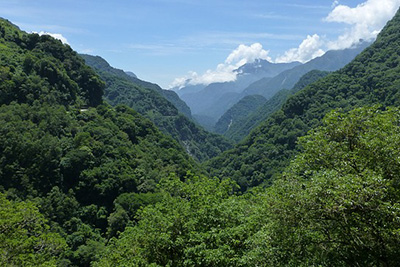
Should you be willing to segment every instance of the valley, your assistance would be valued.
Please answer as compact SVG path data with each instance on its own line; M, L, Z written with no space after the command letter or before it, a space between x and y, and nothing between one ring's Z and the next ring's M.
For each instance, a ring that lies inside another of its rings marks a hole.
M400 9L371 43L362 41L350 48L329 51L306 62L278 63L259 58L233 70L237 80L199 85L187 81L184 87L167 90L154 83L142 80L136 73L114 67L102 57L76 51L68 44L46 34L28 33L5 18L0 19L0 265L7 266L396 266L400 260L400 160Z

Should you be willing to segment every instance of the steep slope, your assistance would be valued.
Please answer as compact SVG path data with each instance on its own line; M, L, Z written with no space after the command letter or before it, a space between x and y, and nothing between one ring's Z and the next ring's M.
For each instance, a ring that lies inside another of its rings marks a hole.
M265 60L256 60L255 62L246 64L236 70L237 76L236 80L231 82L211 83L200 90L192 93L187 88L183 88L179 91L184 91L187 93L180 93L181 98L188 104L191 109L193 114L205 116L209 117L215 122L233 105L240 100L240 93L253 82L265 77L273 77L282 72L301 64L300 62L284 63L271 63ZM197 87L192 89L198 89Z
M200 161L203 161L216 156L227 149L231 147L231 143L221 136L207 132L199 126L178 112L177 108L154 89L149 89L142 86L156 86L145 82L140 84L132 82L132 78L127 75L121 70L116 69L112 67L103 59L87 55L83 55L88 64L92 66L106 83L105 92L105 97L112 105L125 104L131 107L151 120L166 134L170 135L175 139L180 142L189 154ZM177 94L169 90L167 93Z
M0 70L1 83L0 100L0 104L8 104L14 101L31 104L36 100L40 102L55 102L64 105L89 106L95 106L101 103L104 85L102 82L75 52L68 46L60 45L60 41L54 39L46 35L39 36L38 34L26 34L13 25L9 22L0 18L0 47L1 51Z
M65 258L58 263L64 266L88 266L95 255L104 246L106 238L110 238L125 227L126 221L123 214L113 215L114 201L122 194L148 194L156 189L157 181L173 173L183 180L188 170L196 171L197 167L194 161L175 140L161 133L152 122L126 106L118 106L114 108L102 101L104 84L91 68L84 64L84 60L68 46L49 36L42 36L24 33L6 20L0 18L0 191L15 203L29 199L40 211L48 221L48 227L41 215L35 216L46 232L53 231L41 240L36 227L32 217L27 216L20 220L21 224L13 226L23 232L23 240L29 239L31 249L20 246L18 249L28 253L28 261L20 264L25 265L42 251L47 251L46 244L53 241L56 231L63 237L66 244L59 252ZM10 246L14 244L2 242L2 246ZM5 205L3 197L0 205Z
M371 43L363 43L354 48L341 50L335 50L329 51L320 57L314 59L304 64L283 72L271 79L262 79L248 86L244 91L242 95L253 95L255 94L262 95L268 99L281 89L291 89L301 77L312 70L331 71L335 71L341 68L351 61L363 50Z
M138 79L134 73L130 72L125 72L121 70L111 67L104 59L98 56L93 56L89 55L81 54L87 64L93 68L104 71L104 72L108 72L124 80L128 80L132 83L141 87L152 90L158 93L166 98L170 102L183 114L189 118L191 118L191 113L190 109L183 100L180 99L178 95L174 92L170 90L165 90L155 84ZM108 98L108 89L105 92L105 97ZM111 97L116 97L112 95Z
M222 134L228 131L233 124L234 123L245 118L250 114L255 111L263 105L267 101L263 96L255 95L250 95L252 96L247 96L242 99L227 111L218 121L215 126L215 132Z
M303 136L307 131L319 125L322 117L331 110L339 108L347 110L360 106L379 104L385 106L398 106L400 102L400 79L398 74L400 70L400 14L398 11L394 18L384 28L373 45L366 49L349 64L342 69L331 74L307 87L288 99L281 109L264 122L261 126L252 131L248 137L234 149L225 153L209 162L210 173L224 177L232 177L240 183L243 189L262 183L268 183L272 177L281 171L296 154L297 148L296 144L298 136Z
M257 109L243 117L239 117L236 119L232 120L231 126L224 132L219 132L237 143L246 137L252 130L265 120L273 113L279 110L285 102L289 96L294 94L308 85L326 76L329 72L314 70L306 74L296 83L294 87L290 90L283 89L277 92L273 97L265 101L259 108L255 105ZM237 104L232 107L232 109L235 108Z

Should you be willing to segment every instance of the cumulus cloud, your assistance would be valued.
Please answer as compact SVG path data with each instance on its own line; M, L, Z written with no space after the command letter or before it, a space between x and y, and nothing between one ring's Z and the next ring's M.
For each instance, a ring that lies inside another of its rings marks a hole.
M299 61L304 63L314 58L322 55L329 50L337 50L349 48L358 44L361 40L368 41L372 41L382 29L388 20L392 18L400 5L400 0L368 0L360 4L353 8L345 5L341 5L338 0L334 0L332 4L333 9L324 20L325 22L336 23L343 23L348 25L343 32L336 40L323 40L318 34L308 35L306 39L302 41L298 48L293 48L285 52L283 56L278 56L275 61L281 63L286 62Z
M230 54L223 64L218 65L215 70L209 70L205 73L200 75L195 72L191 72L185 77L176 79L170 87L182 87L188 84L209 84L215 82L235 81L237 73L234 70L246 63L252 62L258 58L266 59L272 62L283 63L296 61L305 62L322 55L329 50L336 50L349 48L358 44L360 40L371 41L375 38L385 25L395 14L400 5L400 0L367 0L355 7L351 7L340 4L340 0L334 0L332 3L332 10L323 21L329 23L342 23L346 25L342 33L334 40L328 40L326 36L322 37L317 34L309 35L303 40L297 48L290 49L272 61L268 55L269 51L263 49L262 45L258 43L249 46L241 45Z
M258 59L264 59L269 61L273 61L268 55L269 51L263 49L262 45L259 43L254 43L253 45L247 46L243 44L239 45L235 50L230 53L226 59L225 62L218 65L215 70L208 70L203 74L199 75L198 73L191 71L186 77L176 78L170 86L170 88L181 88L187 85L193 85L202 84L206 85L217 82L224 82L235 81L238 73L235 70L247 63L251 63Z
M230 65L234 64L237 68L247 63L249 63L253 62L257 59L261 59L270 60L272 59L268 56L269 51L264 50L261 44L259 43L255 43L250 46L243 45L241 45L230 54L225 61L225 64Z
M365 40L369 41L374 39L384 26L388 20L392 18L400 5L400 0L367 0L367 1L353 8L343 5L336 5L332 12L324 20L328 22L344 23L350 25L343 34L339 36L337 40L329 42L326 47L329 49L342 49L350 47L356 44L361 40Z
M67 40L62 34L56 33L51 33L42 31L38 33L40 36L43 35L47 35L51 36L56 39L60 40L63 44L69 44Z
M308 61L316 57L320 56L324 54L324 50L321 47L325 44L317 34L311 35L313 36L308 35L306 39L302 41L298 48L293 48L285 52L284 56L280 56L274 61L278 63L298 61L303 63Z

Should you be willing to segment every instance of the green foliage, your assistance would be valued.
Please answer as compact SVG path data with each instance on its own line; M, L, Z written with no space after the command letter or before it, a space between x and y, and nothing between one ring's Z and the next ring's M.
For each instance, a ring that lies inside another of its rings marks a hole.
M161 95L165 98L177 108L179 112L185 115L186 117L191 118L191 113L190 109L183 100L181 100L177 94L173 91L169 90L165 90L155 84L138 79L133 73L133 75L118 69L112 67L102 58L98 56L93 56L81 54L87 64L98 71L105 72L121 79L122 80L126 80L138 87L149 89ZM112 102L114 97L118 97L118 89L114 88L106 88L106 94L110 93L110 96L106 98ZM154 97L155 95L145 90L146 92ZM157 109L156 105L153 109ZM137 90L137 88L134 89Z
M177 144L160 133L149 121L142 118L136 113L128 108L120 106L114 110L107 106L101 106L97 109L90 109L86 111L66 112L65 108L59 106L53 107L44 105L34 106L14 104L0 107L0 118L3 123L0 127L0 151L2 152L0 172L2 176L2 185L6 188L15 188L26 194L39 195L43 192L48 192L55 186L62 188L65 192L72 188L81 203L89 203L88 194L102 203L112 207L112 202L121 192L144 191L153 190L156 182L161 176L173 172L184 174L186 170L191 168L192 163Z
M50 241L59 234L63 236L68 247L60 260L59 265L89 266L91 261L96 260L106 241L105 237L111 237L117 234L119 225L116 221L124 215L114 213L114 202L122 193L143 193L157 190L156 185L161 178L173 173L182 179L188 170L197 170L195 163L173 139L162 134L150 120L144 118L129 107L120 105L114 108L102 102L102 89L104 85L98 77L71 48L50 37L24 33L6 21L0 20L0 77L0 190L6 191L16 199L34 199L43 215L39 214L37 230L47 234ZM34 242L41 242L41 233L30 233L29 223L35 223L36 217L27 223L29 229L21 228L32 246L24 245L25 239L21 237L21 246L11 239L12 232L5 232L3 245L5 249L9 246L16 246L5 252L4 261L16 261L15 265L21 265L11 253L21 254L21 261L29 261L28 257L32 257L33 265L48 261L50 265L55 263L52 256ZM19 208L18 202L6 202L12 208ZM50 233L44 219L44 215L52 229ZM39 259L34 259L36 251ZM40 258L42 250L45 256Z
M388 105L398 105L399 18L399 14L385 28L374 45L358 57L353 63L298 92L236 148L209 164L221 178L209 178L193 174L199 168L176 141L161 133L152 122L125 105L112 106L100 102L101 82L69 48L47 36L28 35L4 20L0 20L0 66L0 185L0 209L0 264L7 266L305 266L395 266L400 260L400 193L399 189L400 175L400 110ZM183 116L177 116L174 126L182 136L189 136L198 128L190 128ZM147 110L146 116L153 119L163 112L174 117L176 109L167 103L163 111ZM237 192L268 181L273 176L278 177L268 189L254 188L239 196ZM203 134L205 150L219 153L212 136ZM371 108L359 108L347 113L353 107L377 102L382 105ZM163 98L148 98L149 103L164 103ZM278 173L288 164L290 159L294 159L283 174ZM335 107L341 107L343 111L327 112ZM165 128L172 127L171 121L165 121Z
M245 226L248 216L252 212L252 208L245 198L239 198L232 194L237 186L230 180L221 180L195 176L189 173L185 183L173 176L160 182L160 187L163 198L160 202L145 207L138 212L138 224L128 228L121 234L120 238L111 240L105 253L95 266L135 265L144 266L235 266L241 265L241 258L244 251L244 242L249 235L250 229Z
M379 104L386 106L398 106L400 97L399 85L400 81L399 77L400 67L398 63L400 59L400 41L399 28L400 12L386 26L379 35L375 42L341 70L334 72L301 90L286 101L282 108L271 116L258 127L252 131L250 135L233 150L225 153L213 160L208 164L212 175L223 177L230 177L239 182L243 189L263 183L267 183L277 174L283 171L297 153L298 149L296 145L297 138L303 136L311 129L319 125L322 118L330 111L337 108L348 110L361 106Z
M218 121L215 125L215 132L222 134L226 133L234 123L247 117L248 115L256 110L266 102L266 100L263 96L257 95L250 95L252 96L247 96L243 98L226 112L224 114Z
M141 209L136 214L137 223L127 227L118 238L112 238L94 266L384 266L395 266L399 260L400 198L398 185L400 180L399 146L400 142L400 110L375 108L355 109L349 113L332 112L324 120L324 125L312 131L300 141L302 150L284 174L277 179L269 189L254 189L241 196L236 196L237 185L230 180L221 180L195 176L189 173L184 182L173 176L160 181L160 200ZM121 203L132 202L125 199L139 199L139 195L123 195Z
M83 55L87 63L93 67L106 83L105 94L105 98L111 105L124 104L130 106L153 122L163 133L171 136L181 144L191 156L200 161L204 161L220 154L221 152L231 148L231 143L221 136L207 132L180 113L176 107L169 101L164 96L173 94L177 97L174 92L165 92L156 85L144 82L136 78L129 76L122 71L111 67L106 61L99 57L95 57L87 55Z
M400 129L398 122L400 118L400 109L390 109L382 112L379 108L364 108L355 110L347 114L332 112L324 119L324 126L320 127L301 139L303 150L296 158L282 178L277 180L265 195L265 226L252 238L253 248L250 254L256 260L253 265L334 266L396 266L399 260L400 198L398 186L400 177L400 165L399 161Z
M39 197L42 211L56 230L68 236L67 242L74 253L67 257L75 264L86 265L94 259L96 248L104 243L99 234L105 234L108 230L111 236L122 230L114 225L108 226L113 210L113 202L122 193L156 191L156 183L162 178L173 172L182 178L187 170L194 169L195 164L185 153L176 142L160 133L151 122L145 119L127 107L119 106L114 109L105 105L100 105L97 109L91 108L85 111L74 110L66 111L65 106L15 104L0 107L0 173L1 186L7 190L13 190L17 196L24 198L28 196ZM84 224L87 234L79 234ZM117 228L117 231L110 232L108 228ZM95 228L99 228L99 233L94 235ZM97 236L96 243L93 243L93 236ZM89 255L83 255L84 252L93 253Z
M275 112L279 110L288 98L290 96L296 93L310 84L326 76L330 72L315 70L313 70L302 76L298 82L294 86L291 90L283 89L279 91L272 97L268 100L263 103L263 105L259 106L254 110L245 116L233 121L230 127L224 134L227 138L231 139L237 143L245 138L251 131L253 129L260 125L264 121Z
M50 228L43 216L32 202L12 201L6 199L6 194L0 193L0 264L3 266L56 266L57 261L62 253L66 250L67 246L65 240L58 234L51 232Z
M4 19L0 19L0 30L5 33L0 36L0 76L2 79L0 86L0 104L8 104L13 101L32 104L36 100L42 102L48 102L57 103L63 105L82 105L96 106L101 103L104 84L76 53L68 45L64 45L58 40L46 35L30 34L21 31L16 27Z

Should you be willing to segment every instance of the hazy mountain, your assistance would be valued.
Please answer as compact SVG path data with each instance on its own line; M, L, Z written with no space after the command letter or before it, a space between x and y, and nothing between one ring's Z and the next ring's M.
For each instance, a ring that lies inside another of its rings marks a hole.
M304 64L296 62L287 64L276 64L263 60L259 60L253 63L245 65L238 69L238 76L236 82L218 83L210 84L198 92L182 94L181 98L186 102L191 109L193 114L200 115L204 118L207 117L208 121L217 123L218 119L231 107L244 97L248 95L261 95L268 99L270 98L281 89L291 89L295 84L303 75L312 70L334 71L339 69L348 63L368 45L368 43L363 43L354 48L342 50L328 51L322 56L314 59Z
M167 90L163 90L155 84L145 82L133 77L128 76L124 71L113 68L103 59L97 56L82 55L88 65L92 66L100 76L106 83L105 93L104 96L111 105L126 104L151 120L158 128L178 141L186 150L189 154L200 161L203 161L217 155L223 151L231 147L231 143L221 136L207 132L185 116L178 112L178 110L164 95L168 96L170 94L178 97L175 92Z
M252 113L259 109L267 100L263 96L257 95L250 95L252 96L247 96L243 98L237 103L228 110L218 121L215 126L215 132L222 134L226 133L236 122L246 118Z
M268 99L274 95L278 91L282 89L289 89L293 87L303 75L313 70L330 71L335 71L343 67L357 56L363 50L370 45L370 43L364 42L354 48L339 50L334 50L328 51L323 55L312 60L304 64L285 71L276 76L271 79L262 79L255 82L248 86L243 92L242 96L255 94L262 95Z
M134 78L138 78L137 75L130 71L125 71L126 74Z
M273 77L282 72L302 64L298 62L286 63L271 63L265 60L259 59L252 63L245 64L236 70L237 74L237 80L232 82L214 83L207 86L201 85L191 86L185 87L178 91L178 93L184 101L188 104L191 109L193 114L200 115L203 117L208 117L210 121L216 122L222 114L239 100L240 100L240 93L248 86L252 83L264 77Z
M265 120L273 113L280 109L290 95L291 96L308 85L324 77L330 73L326 71L313 70L301 77L300 79L291 90L283 89L277 92L274 96L267 100L265 100L260 106L258 101L248 103L248 106L253 107L249 109L242 114L239 114L231 119L230 126L224 132L218 131L217 132L236 142L240 141L250 133L252 129L256 127ZM242 99L223 115L214 128L220 127L219 125L223 123L223 119L227 114L229 117L229 112L231 109L236 110L240 107L242 100L246 99L251 101L253 95L248 96L247 96ZM254 96L261 97L263 96L254 95Z
M189 118L191 118L191 113L190 109L185 102L180 99L178 95L174 92L169 90L165 90L156 84L138 79L134 73L130 72L126 72L122 70L111 67L103 58L96 56L86 55L82 54L81 56L85 59L86 63L92 67L106 71L124 79L126 79L135 84L139 86L153 90L158 93L164 96L168 100L183 114Z
M197 85L186 85L185 87L181 88L172 88L171 90L175 91L181 98L182 96L182 95L194 93L196 93L202 90L207 86L203 84L199 84Z
M332 73L301 90L287 100L280 110L276 112L255 129L234 149L226 152L214 159L209 164L211 174L222 178L229 177L234 179L240 183L243 189L263 183L268 183L273 176L280 174L298 152L297 142L298 138L305 135L308 131L321 125L321 120L326 114L334 109L349 110L362 106L380 105L384 107L400 105L400 63L400 11L394 18L386 25L373 44L367 48L350 63L341 69Z

